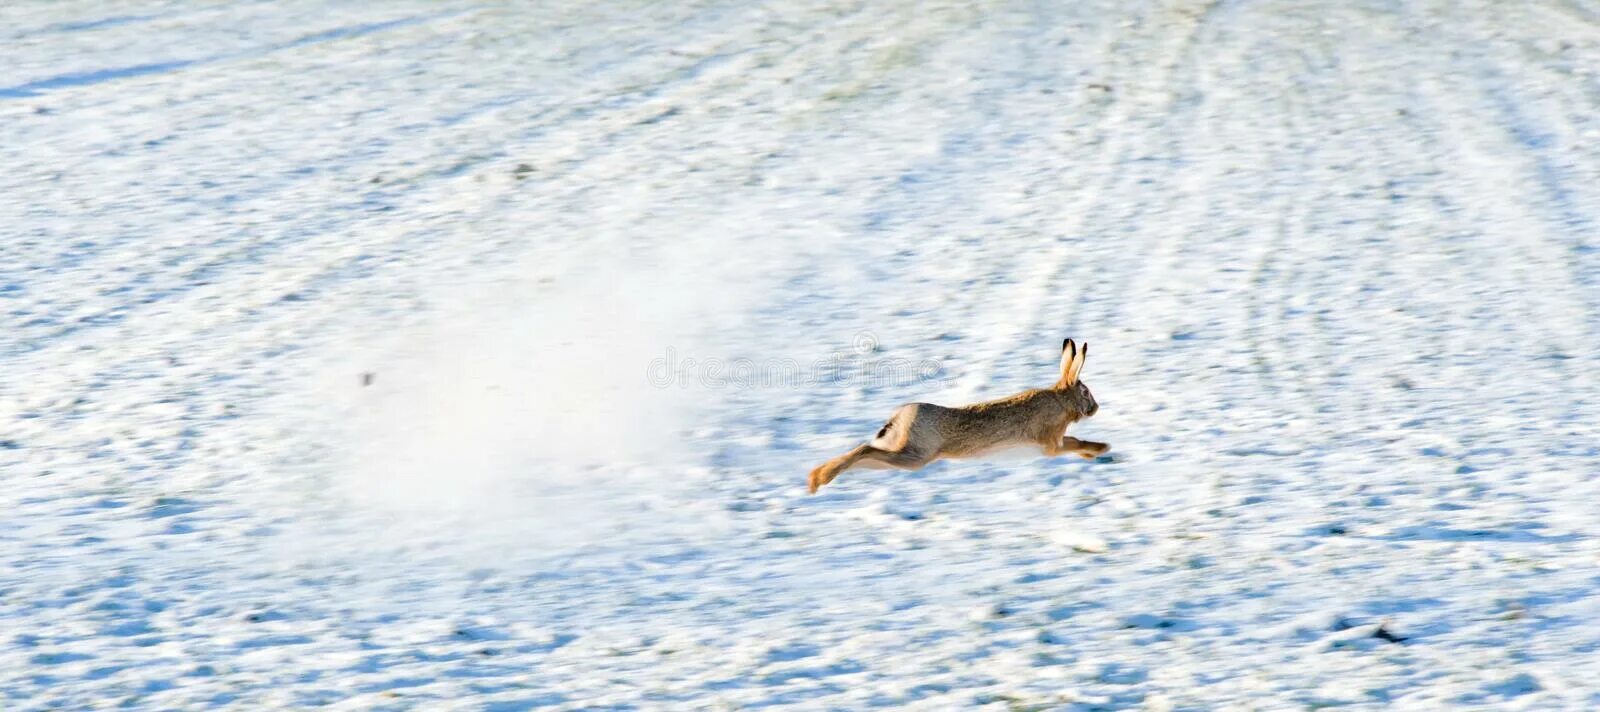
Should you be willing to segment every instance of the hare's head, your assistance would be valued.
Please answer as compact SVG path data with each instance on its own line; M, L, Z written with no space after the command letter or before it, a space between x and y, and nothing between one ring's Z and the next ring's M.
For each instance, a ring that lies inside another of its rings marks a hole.
M1062 347L1060 376L1053 389L1069 397L1082 415L1088 417L1095 415L1098 410L1098 405L1089 388L1079 377L1087 355L1087 344L1077 345L1071 338L1064 340Z

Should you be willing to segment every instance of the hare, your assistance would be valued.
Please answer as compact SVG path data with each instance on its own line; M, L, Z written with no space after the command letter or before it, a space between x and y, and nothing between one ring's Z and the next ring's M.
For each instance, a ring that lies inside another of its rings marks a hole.
M955 408L923 403L910 403L899 407L872 440L813 469L809 477L809 493L814 493L851 467L917 469L941 458L970 457L1019 446L1038 445L1046 457L1071 452L1090 459L1109 451L1109 445L1065 436L1068 425L1097 413L1098 405L1086 384L1078 379L1087 355L1087 343L1080 348L1070 338L1063 341L1059 379L1049 389L1033 389L1002 399Z

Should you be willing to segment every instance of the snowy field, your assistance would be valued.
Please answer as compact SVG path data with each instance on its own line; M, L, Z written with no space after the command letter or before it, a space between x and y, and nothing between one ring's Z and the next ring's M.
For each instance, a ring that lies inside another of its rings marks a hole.
M1591 0L1428 2L811 0L640 2L127 2L16 0L0 16L0 709L40 709L931 709L1600 709L1600 5ZM1015 457L938 464L916 473L853 471L808 498L806 471L870 436L901 401L965 402L1049 384L1064 336L1094 345L1084 376L1103 408L1073 432L1114 445L1104 461Z

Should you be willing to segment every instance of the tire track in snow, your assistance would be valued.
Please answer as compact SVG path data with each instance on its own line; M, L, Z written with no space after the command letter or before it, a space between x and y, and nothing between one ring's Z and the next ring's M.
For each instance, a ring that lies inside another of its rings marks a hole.
M1542 377L1540 381L1504 385L1493 400L1523 413L1517 426L1540 419L1556 424L1586 423L1595 406L1587 401L1594 385L1579 344L1594 342L1598 295L1583 276L1582 251L1573 248L1573 240L1583 241L1586 218L1577 211L1577 192L1563 184L1552 187L1563 172L1550 164L1543 141L1528 138L1549 134L1529 123L1522 111L1507 113L1507 103L1536 108L1541 103L1530 98L1510 98L1494 60L1486 57L1482 74L1455 75L1421 84L1426 117L1435 117L1436 135L1446 137L1444 165L1475 165L1471 184L1441 186L1449 211L1444 214L1460 247L1450 252L1470 273L1465 282L1477 297L1478 309L1461 317L1463 337L1452 344L1457 351L1482 355L1462 366L1480 386L1467 392L1485 396L1503 365L1502 358L1511 357L1549 364L1529 375ZM1571 111L1545 112L1545 116L1580 116L1584 114ZM1492 125L1470 117L1497 117ZM1568 126L1548 130L1572 133ZM1565 268L1552 273L1551 264Z
M963 306L956 308L968 323L978 325L971 336L979 351L963 355L970 361L958 367L962 372L938 398L952 403L969 402L1002 394L990 387L1002 384L1036 383L1046 378L1047 372L1036 372L1057 336L1039 337L1058 332L1065 324L1041 332L1038 328L1045 302L1064 261L1062 244L1077 232L1084 217L1102 206L1108 186L1116 177L1107 167L1121 152L1120 144L1106 138L1122 136L1114 128L1127 117L1113 108L1090 119L1089 128L1096 135L1086 161L1102 167L1085 185L1053 190L1051 183L1059 177L1047 174L1029 181L1028 199L1041 202L1059 192L1069 194L1080 209L1075 213L1078 223L1057 219L1048 206L1042 207L1043 214L1027 221L1040 227L1007 237L1008 245L997 249L1012 257L992 269L984 282L1005 287L1006 295L1000 299L986 289L953 289ZM1026 41L1015 41L1013 45L1026 51L1020 66L1038 66L1042 61L1030 50L1043 42L1041 33ZM1030 24L1039 31L1056 25L1040 16L1047 11L1036 3L1030 8L1036 18ZM1029 156L1023 154L1006 170L1029 176L1040 171L1028 168ZM1039 128L1040 135L1060 134L1063 127L1047 125ZM1060 86L1056 91L1094 92L1080 87ZM996 250L989 238L981 242L980 251ZM1010 369L1027 368L1023 373L1010 373ZM1019 93L1030 88L1032 83L1017 88ZM1041 253L1039 243L1048 245Z
M1582 60L1579 51L1600 45L1600 25L1591 14L1578 24L1558 14L1547 2L1493 7L1501 16L1484 33L1502 27L1514 28L1519 34L1480 60L1478 91L1527 158L1525 176L1541 188L1529 196L1529 205L1539 208L1546 236L1539 248L1551 264L1566 264L1574 290L1586 303L1585 339L1592 343L1600 332L1600 243L1592 235L1600 219L1600 203L1581 189L1600 179L1600 120L1600 72Z
M1128 364L1103 364L1127 393L1110 402L1112 423L1121 423L1120 450L1133 462L1162 462L1207 473L1188 481L1137 480L1105 488L1095 496L1131 500L1139 516L1123 535L1142 546L1165 547L1180 542L1185 552L1222 559L1252 537L1255 524L1230 507L1240 491L1271 487L1275 482L1241 481L1239 458L1276 453L1288 403L1282 398L1262 398L1263 379L1274 388L1279 378L1270 364L1282 319L1274 294L1281 282L1261 279L1264 259L1286 260L1301 228L1298 192L1304 159L1303 109L1292 101L1294 78L1304 71L1303 55L1292 49L1283 51L1269 39L1286 31L1270 25L1273 7L1218 4L1199 17L1185 59L1177 102L1184 125L1168 131L1174 138L1169 150L1179 160L1161 184L1173 186L1163 210L1149 212L1170 230L1144 294L1134 293L1119 323L1140 354ZM1199 420L1172 415L1172 411L1205 411L1217 417Z
M1200 17L1187 53L1179 103L1187 125L1169 150L1179 159L1165 183L1172 186L1167 209L1153 213L1173 232L1146 294L1133 296L1119 323L1125 325L1124 337L1139 345L1138 372L1122 371L1121 383L1133 393L1112 403L1128 411L1117 415L1129 432L1123 450L1134 460L1212 463L1214 474L1182 486L1140 483L1133 490L1145 507L1139 529L1155 543L1210 530L1211 539L1200 549L1228 547L1233 540L1200 504L1226 495L1233 451L1264 449L1283 418L1271 409L1282 401L1258 397L1264 374L1269 388L1276 385L1276 375L1259 370L1272 352L1261 340L1276 327L1260 300L1271 302L1271 284L1254 283L1250 267L1284 248L1296 203L1292 191L1277 174L1296 161L1291 153L1300 135L1283 77L1261 71L1292 71L1296 62L1269 55L1263 61L1261 40L1277 30L1256 26L1256 14L1234 4L1218 4ZM1173 422L1169 411L1203 408L1226 414L1223 422ZM1276 235L1270 239L1242 239L1257 231ZM1266 122L1239 117L1273 117Z
M1017 249L1028 256L1019 285L1011 290L1017 296L1001 301L1006 311L983 320L995 326L983 335L983 343L995 345L967 375L954 384L951 400L972 400L1000 394L986 392L987 385L998 380L1016 384L1018 377L999 370L1047 362L1039 338L1045 334L1081 333L1089 326L1082 313L1098 314L1097 322L1116 328L1148 268L1152 262L1151 237L1138 241L1132 250L1119 240L1080 237L1118 233L1138 235L1137 224L1148 202L1124 200L1143 185L1160 185L1161 178L1148 176L1150 165L1162 162L1155 153L1162 127L1173 118L1168 112L1177 93L1173 79L1206 11L1190 14L1162 6L1121 24L1140 26L1157 24L1156 37L1170 38L1156 47L1153 58L1114 47L1104 54L1129 59L1125 74L1106 79L1115 98L1111 107L1090 126L1092 155L1074 166L1093 165L1091 179L1073 191L1073 204L1051 215L1047 234L1059 236L1041 253L1035 245ZM1192 23L1179 32L1162 32L1175 16ZM1084 275L1081 265L1109 263L1118 266ZM1172 242L1154 237L1156 250ZM1109 260L1096 260L1102 250L1114 256ZM1117 213L1119 206L1132 203L1127 214ZM1095 250L1093 257L1086 256L1085 249Z

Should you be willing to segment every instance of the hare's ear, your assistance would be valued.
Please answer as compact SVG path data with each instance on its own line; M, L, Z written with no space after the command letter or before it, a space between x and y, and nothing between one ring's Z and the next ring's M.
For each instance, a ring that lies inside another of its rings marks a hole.
M1075 381L1075 367L1078 361L1078 349L1072 339L1068 338L1063 341L1060 368L1060 378L1057 383L1058 387L1065 387L1073 385Z
M1086 361L1087 355L1087 343L1083 343L1079 348L1075 361L1070 368L1064 375L1064 379L1068 381L1068 385L1075 384L1078 380L1082 369Z

